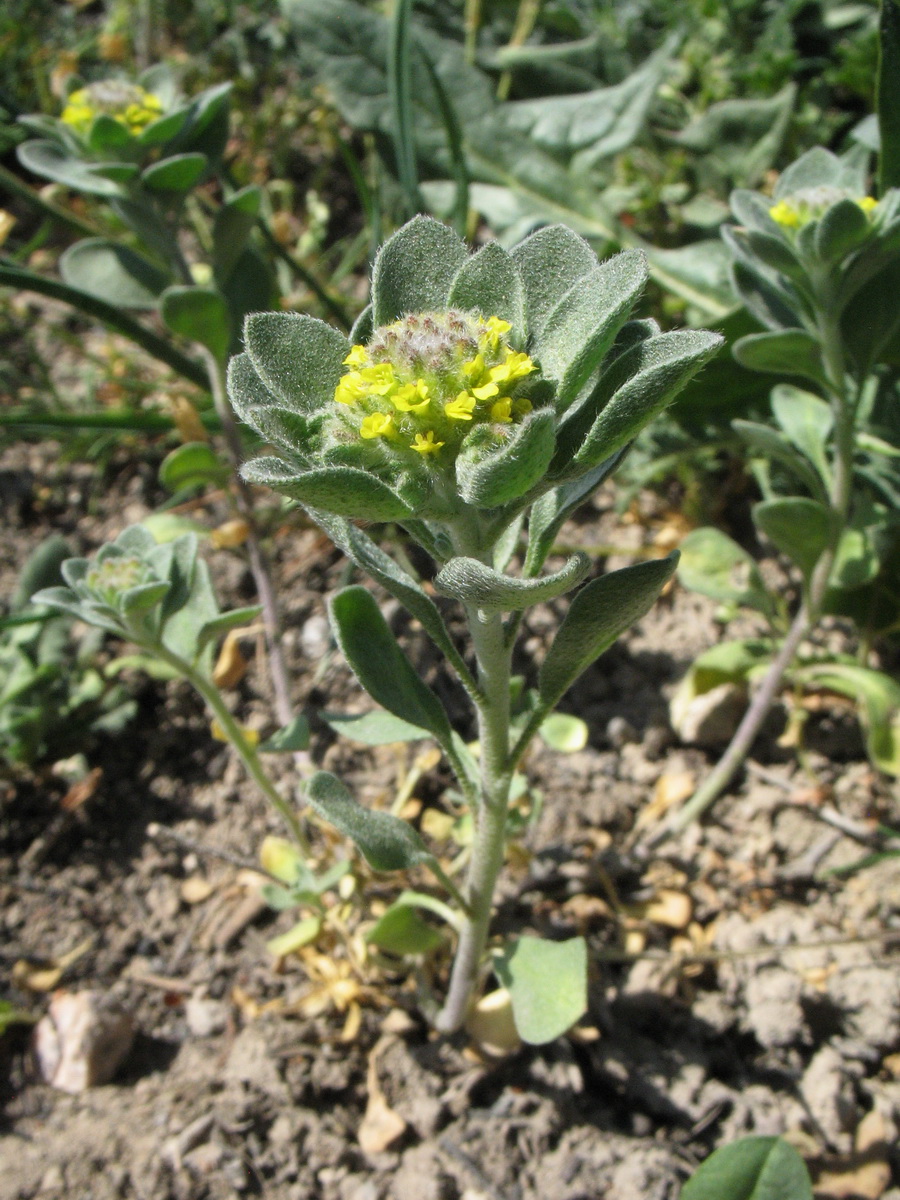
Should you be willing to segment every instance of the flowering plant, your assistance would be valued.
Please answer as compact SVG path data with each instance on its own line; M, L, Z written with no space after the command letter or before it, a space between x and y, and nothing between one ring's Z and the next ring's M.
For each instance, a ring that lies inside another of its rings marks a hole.
M586 1004L586 948L581 938L558 944L522 936L486 957L492 895L503 860L513 774L533 735L575 679L650 607L675 569L677 554L609 573L584 584L575 596L525 700L514 710L511 659L524 609L563 595L586 580L592 563L579 553L551 574L543 571L562 523L615 469L635 436L718 348L719 337L699 330L662 333L654 321L629 319L647 277L643 254L629 250L600 263L587 243L563 226L544 228L509 253L491 242L472 255L450 228L418 216L383 246L374 267L371 303L347 338L325 323L302 315L266 313L247 318L244 353L231 360L228 391L237 414L280 452L245 464L244 477L299 501L342 550L410 611L446 658L470 698L479 732L477 760L433 691L421 680L393 637L373 595L361 585L344 588L331 599L330 614L337 641L363 687L384 710L396 737L432 735L444 751L474 816L475 829L467 880L457 889L413 826L395 816L362 808L333 774L317 772L306 789L311 806L353 840L377 871L429 866L456 900L459 938L447 999L435 1022L446 1032L461 1026L490 967L509 990L518 1032L528 1042L550 1041L579 1018ZM472 652L457 647L425 585L386 553L352 518L396 523L433 558L433 591L462 603ZM528 544L519 573L509 571L525 527ZM406 892L395 907L416 907L422 895Z

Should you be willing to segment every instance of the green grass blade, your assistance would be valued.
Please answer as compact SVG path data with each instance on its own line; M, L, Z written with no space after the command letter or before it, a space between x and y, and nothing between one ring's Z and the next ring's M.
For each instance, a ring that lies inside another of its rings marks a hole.
M456 185L456 189L453 216L453 225L459 235L465 239L467 231L469 204L469 176L465 155L463 131L449 95L440 78L429 56L422 49L422 57L435 91L442 119L445 127L451 163L451 173Z
M387 71L389 96L393 119L393 132L398 176L409 217L425 210L419 190L414 134L414 119L411 90L411 21L413 0L395 0L389 35Z

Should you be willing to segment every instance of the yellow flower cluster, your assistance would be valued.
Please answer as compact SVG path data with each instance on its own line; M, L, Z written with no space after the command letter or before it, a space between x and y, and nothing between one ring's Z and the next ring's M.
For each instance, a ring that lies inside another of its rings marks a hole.
M118 80L106 80L77 90L70 95L60 119L80 134L87 134L95 118L102 114L108 115L122 125L132 134L138 134L148 125L161 117L165 112L160 98L139 86Z
M459 443L463 428L473 422L508 424L531 410L527 397L514 395L517 384L538 369L529 356L510 347L506 339L511 324L495 316L486 319L452 311L445 314L413 314L378 332L368 346L354 345L343 364L351 369L340 379L333 396L336 403L356 411L362 417L357 430L362 439L385 438L425 456L435 456L449 442Z
M783 228L795 230L822 216L828 207L842 199L852 199L869 216L879 203L872 197L858 197L850 195L842 189L823 187L806 189L780 201L769 209L769 216Z

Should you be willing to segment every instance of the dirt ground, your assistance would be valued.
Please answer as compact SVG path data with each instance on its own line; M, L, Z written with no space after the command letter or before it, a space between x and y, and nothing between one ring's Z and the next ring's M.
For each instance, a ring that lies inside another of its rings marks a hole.
M68 785L49 770L0 779L0 954L5 994L36 1015L46 1012L51 992L12 986L13 970L67 963L54 986L75 992L90 989L133 1016L136 1042L112 1082L72 1096L39 1081L23 1025L0 1038L2 1200L223 1200L248 1196L302 1200L675 1200L684 1179L711 1150L744 1134L786 1134L811 1163L820 1197L900 1200L900 859L885 860L843 879L828 872L862 858L867 848L833 822L900 821L899 789L869 768L855 723L843 709L812 714L804 763L770 739L757 746L753 765L706 821L644 859L632 853L638 824L708 770L709 753L679 744L667 721L667 699L694 655L721 637L712 604L677 587L584 677L562 706L589 723L590 744L574 754L535 748L526 771L544 806L511 857L499 895L496 928L562 937L585 933L591 949L591 1009L575 1031L552 1045L491 1059L466 1039L436 1037L419 1014L416 977L363 960L361 935L403 884L360 867L333 904L344 933L277 962L265 944L298 918L263 906L253 868L261 840L280 826L227 748L213 740L200 701L184 685L132 678L140 713L122 738L95 741L87 758L101 772L94 792L71 813L60 806ZM271 526L296 701L312 716L312 760L339 773L363 803L387 807L405 787L409 815L445 812L448 777L422 744L369 748L338 740L317 713L367 706L329 637L323 600L352 576L333 548L296 513ZM13 448L1 457L0 594L8 595L27 552L53 529L87 552L157 505L156 464L114 453L100 481L92 468L62 463L46 444ZM636 548L652 535L652 516L622 527L605 492L564 534L568 540ZM223 604L247 604L252 586L238 550L209 552ZM231 696L242 721L272 730L263 676L255 665ZM454 705L420 632L390 603L385 611L423 675ZM553 625L553 613L539 609L527 623L524 651L539 659ZM334 835L314 826L314 848L324 866L344 852ZM279 787L297 795L299 776L279 761ZM225 514L213 504L194 515L213 524ZM441 988L448 963L437 961L433 983Z

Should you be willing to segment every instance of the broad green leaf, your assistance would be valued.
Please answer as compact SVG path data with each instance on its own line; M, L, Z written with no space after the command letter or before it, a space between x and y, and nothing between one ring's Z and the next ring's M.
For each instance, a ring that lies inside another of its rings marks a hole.
M588 274L574 284L548 315L545 326L535 345L543 376L558 381L556 405L558 411L565 411L602 361L641 293L648 278L646 257L641 251L628 250L620 253L593 268Z
M155 512L143 519L142 526L148 530L157 544L161 544L173 541L178 537L188 533L193 533L199 538L208 538L211 532L210 528L197 521L183 515L163 510Z
M234 629L251 624L258 618L262 610L261 605L251 605L221 613L211 620L205 623L198 633L198 646L202 649L208 642L217 640L222 635Z
M242 253L258 218L262 197L262 190L254 184L241 189L228 198L215 215L213 227L213 262L218 279L227 279Z
M299 714L287 725L283 727L260 745L258 749L262 753L290 753L302 751L308 749L310 742L310 731L308 722L303 714Z
M386 325L406 314L444 310L454 278L467 257L465 243L448 227L430 217L418 216L398 230L382 247L374 264L372 278L372 301L375 327Z
M235 353L243 349L240 331L248 314L280 308L280 294L271 261L250 242L244 246L233 267L226 276L219 276L221 290L227 302L232 319L233 334L230 352Z
M681 388L722 345L720 335L699 331L676 331L647 339L620 356L601 379L593 397L578 410L572 423L567 422L559 432L560 451L553 468L561 473L567 470L570 461L582 469L596 466L627 445L643 427L670 403ZM584 428L597 406L606 396L610 397L585 433Z
M900 5L897 0L881 0L879 30L879 53L876 86L876 107L878 118L880 150L878 166L878 190L881 197L890 188L900 187Z
M847 168L837 156L823 147L818 146L806 152L781 173L773 192L774 199L778 201L799 191L824 185L839 187L847 186Z
M787 1142L775 1137L751 1136L720 1148L704 1161L682 1190L680 1200L813 1200L813 1191L809 1175L802 1158Z
M297 413L296 409L283 407L283 402L268 389L258 375L248 355L244 353L234 356L229 362L227 374L227 387L230 400L238 417L265 438L302 459L306 457L305 441L313 428L306 414ZM286 436L292 429L297 436Z
M747 260L752 264L756 258L767 266L791 279L804 279L805 270L798 258L795 249L783 234L770 235L753 230L745 232L736 229L731 231L729 243L732 247L747 245Z
M330 613L338 644L361 684L378 704L410 724L429 730L443 746L451 741L451 729L446 713L434 693L421 680L402 651L384 619L373 596L364 587L352 586L339 591L331 600Z
M789 469L796 478L815 496L823 501L827 501L827 492L820 477L808 462L782 434L766 425L742 420L733 420L732 425L736 433L747 443L754 457L778 462Z
M589 730L587 725L582 719L567 713L554 712L545 718L538 730L538 735L547 746L560 753L575 753L585 748L589 738Z
M186 122L189 111L187 106L168 113L148 125L134 138L140 146L147 148L160 146L172 140L180 131Z
M324 404L332 401L337 383L346 369L342 364L350 349L346 338L334 328L315 318L295 313L257 313L248 317L244 327L245 347L254 368L266 387L289 407L302 412L315 412Z
M801 669L797 674L801 681L810 686L823 688L849 697L859 705L861 718L866 737L867 754L877 768L894 777L900 776L900 683L883 672L853 664L826 663Z
M162 294L160 301L160 312L167 326L174 332L205 347L218 361L223 362L227 356L232 336L231 320L227 304L220 292L212 289L195 286L176 285L169 288Z
M830 206L817 223L814 242L816 254L822 262L828 265L836 264L860 246L867 238L871 232L871 224L867 215L856 201L849 199L843 199Z
M792 443L815 467L827 489L831 481L831 470L827 453L834 422L830 406L818 396L788 385L779 385L772 391L771 402L773 414L784 433Z
M444 945L445 939L439 932L421 918L413 907L397 902L390 906L365 936L366 942L390 954L402 957L428 954Z
M525 313L528 330L533 337L538 337L543 331L549 315L577 281L581 279L597 266L596 256L588 243L564 225L552 225L538 231L512 249L512 257L521 275L525 289Z
M514 344L524 348L526 334L524 285L514 261L498 242L490 242L464 261L452 283L448 301L450 306L480 313L485 317L496 316L508 321L513 326L509 336Z
M742 338L733 346L733 353L738 362L749 369L785 375L798 375L824 385L826 381L820 346L817 340L804 330L790 329L750 335Z
M781 284L777 284L760 270L755 269L745 262L738 261L733 264L733 279L735 288L740 298L752 314L766 328L774 330L799 327L802 323L798 315L794 298ZM727 228L722 230L722 237L726 236Z
M209 88L194 98L188 107L187 118L180 130L167 145L166 150L170 155L180 153L203 154L211 164L218 162L224 151L229 133L229 110L231 83L223 83Z
M373 331L373 312L371 303L366 305L353 324L348 337L351 344L367 343L371 338Z
M692 530L680 544L681 557L678 566L678 577L683 586L720 602L746 605L766 613L772 613L773 605L756 563L750 555L732 539L716 528L706 527Z
M100 113L92 122L88 136L88 143L92 152L96 155L100 155L110 152L111 157L115 157L116 152L124 149L132 143L132 135L126 126L108 114Z
M798 567L807 583L823 552L834 543L838 530L838 520L835 513L824 504L803 496L765 501L754 506L753 511L754 522L770 541Z
M85 162L71 155L55 141L45 140L31 140L23 143L17 147L17 156L22 166L39 176L89 194L110 197L120 196L122 190L116 182L102 177Z
M530 413L517 425L506 427L508 440L501 446L486 453L482 447L467 442L457 458L456 475L460 494L466 502L481 508L491 508L506 504L521 497L544 478L555 449L555 415L551 409L537 409Z
M363 531L343 518L311 509L311 515L340 549L398 600L420 623L427 634L446 657L461 678L468 684L472 679L461 656L452 641L437 607L412 576L402 568Z
M321 714L326 723L338 733L347 738L368 745L384 745L421 739L432 736L428 730L412 724L387 711L373 710L363 714L342 714L327 712Z
M220 485L230 474L230 470L208 442L190 442L179 446L168 454L161 465L159 473L160 481L167 490L173 493L186 489Z
M788 84L774 96L768 98L728 99L712 104L673 137L677 142L697 155L696 168L706 182L724 179L752 186L758 183L777 158L788 130L797 92L796 84Z
M509 102L499 109L499 116L505 129L523 136L531 143L554 155L564 155L570 158L573 174L585 173L601 160L622 151L638 137L658 87L671 65L676 40L670 38L665 45L622 81L612 86L564 96L543 96L538 99Z
M406 822L385 812L369 810L356 802L343 784L332 774L320 771L313 775L306 787L306 797L316 812L334 826L354 843L374 870L384 872L409 869L434 862L434 858L414 828Z
M124 308L151 309L156 307L158 297L170 282L170 277L148 260L126 247L102 238L87 238L73 245L61 256L59 266L61 276L68 285Z
M442 594L485 610L514 611L549 601L569 591L584 579L592 565L587 555L577 554L571 557L565 567L549 576L531 579L506 576L475 559L463 557L453 558L443 567L434 580L435 589Z
M156 192L186 192L196 184L203 175L209 162L203 153L182 153L165 158L153 164L144 170L141 179L145 187Z
M242 476L251 483L270 487L312 508L321 509L340 515L378 521L402 520L412 515L408 507L388 486L364 471L348 467L329 467L298 472L280 459L269 457L263 457L247 462L241 469Z
M587 1009L587 946L584 938L578 937L562 942L554 942L530 936L523 936L512 942L493 961L494 972L510 995L516 1029L524 1042L535 1045L546 1044L561 1036L581 1018Z
M866 529L848 528L842 534L838 545L830 582L831 586L844 589L855 589L863 586L875 579L879 572L879 560L871 539Z
M676 569L679 557L676 551L665 558L641 563L609 573L585 585L575 596L540 669L539 690L542 704L552 709L577 677L625 631L648 611Z
M165 618L162 630L162 641L166 647L189 662L194 662L203 673L211 672L213 648L211 642L203 649L198 644L199 631L218 614L218 606L206 563L197 559L190 575L182 568L181 563L189 564L191 555L196 555L196 539L189 535L170 545L176 549L183 543L190 543L175 560L175 576L164 603L163 611ZM157 547L163 551L169 547Z

